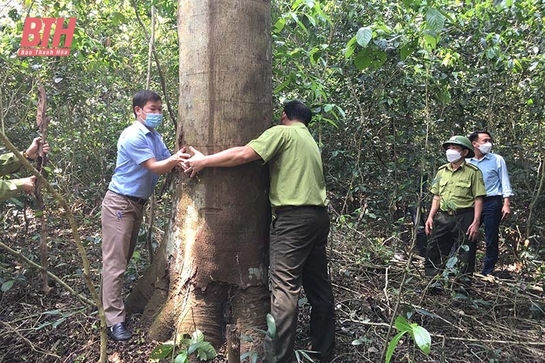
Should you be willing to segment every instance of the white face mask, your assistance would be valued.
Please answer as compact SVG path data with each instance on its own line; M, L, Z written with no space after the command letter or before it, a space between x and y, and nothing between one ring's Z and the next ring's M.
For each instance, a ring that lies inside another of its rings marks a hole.
M462 158L461 153L458 151L453 149L450 149L446 150L446 155L447 161L451 163L457 161Z
M486 142L478 147L478 149L482 152L480 153L486 154L490 152L492 148L492 144L490 142Z

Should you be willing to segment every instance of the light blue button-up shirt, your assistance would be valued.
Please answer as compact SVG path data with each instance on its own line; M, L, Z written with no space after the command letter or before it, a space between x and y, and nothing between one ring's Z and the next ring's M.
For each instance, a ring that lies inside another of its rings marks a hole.
M514 195L511 186L505 161L503 157L499 155L491 153L488 153L480 160L474 157L470 159L467 159L467 161L478 167L482 171L486 190L487 196L501 196L504 198L508 198Z
M117 144L117 156L116 167L109 185L109 189L117 193L125 195L148 199L153 192L158 179L159 175L145 168L142 163L149 159L154 158L159 161L169 158L171 155L164 143L160 134L156 131L151 131L139 121L135 121L132 125L126 128L121 134Z

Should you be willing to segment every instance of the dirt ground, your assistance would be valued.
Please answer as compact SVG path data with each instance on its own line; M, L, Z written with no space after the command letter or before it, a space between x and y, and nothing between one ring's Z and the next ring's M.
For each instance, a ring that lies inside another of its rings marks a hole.
M468 297L456 292L458 287L445 280L445 288L440 294L431 294L422 272L422 258L413 255L410 262L406 251L408 242L401 239L370 240L362 232L347 229L333 231L329 251L332 278L336 301L337 327L337 346L334 362L380 362L383 349L397 332L394 328L389 332L392 317L402 315L427 330L432 338L431 352L427 356L419 350L411 338L404 336L394 351L393 362L545 362L545 296L543 292L543 280L539 280L511 256L507 247L503 246L498 276L483 277L477 274ZM52 284L52 290L46 295L42 294L41 277L38 271L0 248L0 277L11 276L15 281L13 286L0 294L0 362L10 363L27 362L59 363L94 362L98 361L100 346L99 324L97 310L87 306L58 284ZM51 227L49 247L50 269L78 293L90 297L82 277L81 261L68 226ZM127 343L108 341L108 362L125 363L151 362L150 353L159 343L147 341L138 315L131 315L128 324L135 336ZM26 233L23 224L11 223L5 228L2 242L33 261L39 261L37 234L32 224ZM99 226L95 217L82 221L82 230L94 280L97 287L100 264ZM140 246L141 256L131 263L126 278L127 294L148 263L144 248ZM302 296L297 343L299 348L306 347L309 309ZM214 362L227 362L221 351Z

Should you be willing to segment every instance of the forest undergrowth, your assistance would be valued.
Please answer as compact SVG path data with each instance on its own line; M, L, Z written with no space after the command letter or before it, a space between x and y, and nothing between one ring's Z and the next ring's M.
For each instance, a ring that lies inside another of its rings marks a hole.
M409 336L399 341L391 362L545 362L545 296L543 292L543 281L529 274L514 256L508 244L503 242L498 275L486 277L476 274L468 296L459 293L456 284L448 277L443 282L445 287L441 294L432 294L427 280L423 275L423 259L410 251L410 238L408 230L396 237L382 238L372 235L371 230L357 230L338 224L332 230L329 250L331 274L336 301L337 327L337 345L334 362L380 362L384 348L397 332L394 328L387 337L392 318L400 315L426 329L433 339L429 356L421 352ZM100 338L97 309L83 303L56 283L46 296L41 291L41 274L2 249L0 264L2 277L10 276L15 283L0 295L0 362L10 363L27 362L97 362L99 355ZM67 225L49 225L50 270L82 295L90 296L82 279L81 262ZM138 315L130 315L128 324L134 333L133 339L127 343L108 342L108 362L129 363L150 362L150 353L159 343L146 340L145 328L141 326ZM37 226L32 218L27 227L19 212L11 224L5 230L2 242L33 261L39 261ZM95 213L82 221L80 233L85 239L95 287L99 285L100 257L100 220ZM148 263L145 245L138 245L140 255L132 260L125 280L127 294ZM303 349L308 345L309 306L302 294L296 347ZM215 362L227 362L221 348ZM483 252L479 249L477 269Z

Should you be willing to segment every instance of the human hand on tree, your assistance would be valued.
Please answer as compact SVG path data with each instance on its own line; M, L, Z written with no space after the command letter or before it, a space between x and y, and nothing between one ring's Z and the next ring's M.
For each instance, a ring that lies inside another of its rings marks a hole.
M191 157L184 162L183 168L185 173L190 173L190 177L194 177L198 172L205 168L205 156L200 152L191 146L190 145L189 150Z
M185 171L185 161L192 156L186 152L186 148L182 147L178 152L171 156L171 158L176 164L176 166L182 167Z
M28 194L32 194L34 192L35 188L36 176L29 176L31 177L23 178L22 178L17 181L21 182L22 189L24 193Z
M41 137L38 137L34 138L31 144L27 149L25 152L27 157L32 160L37 159L39 147L41 143L42 145L42 151L45 155L49 152L50 148L48 143L46 142L42 143L42 139Z

